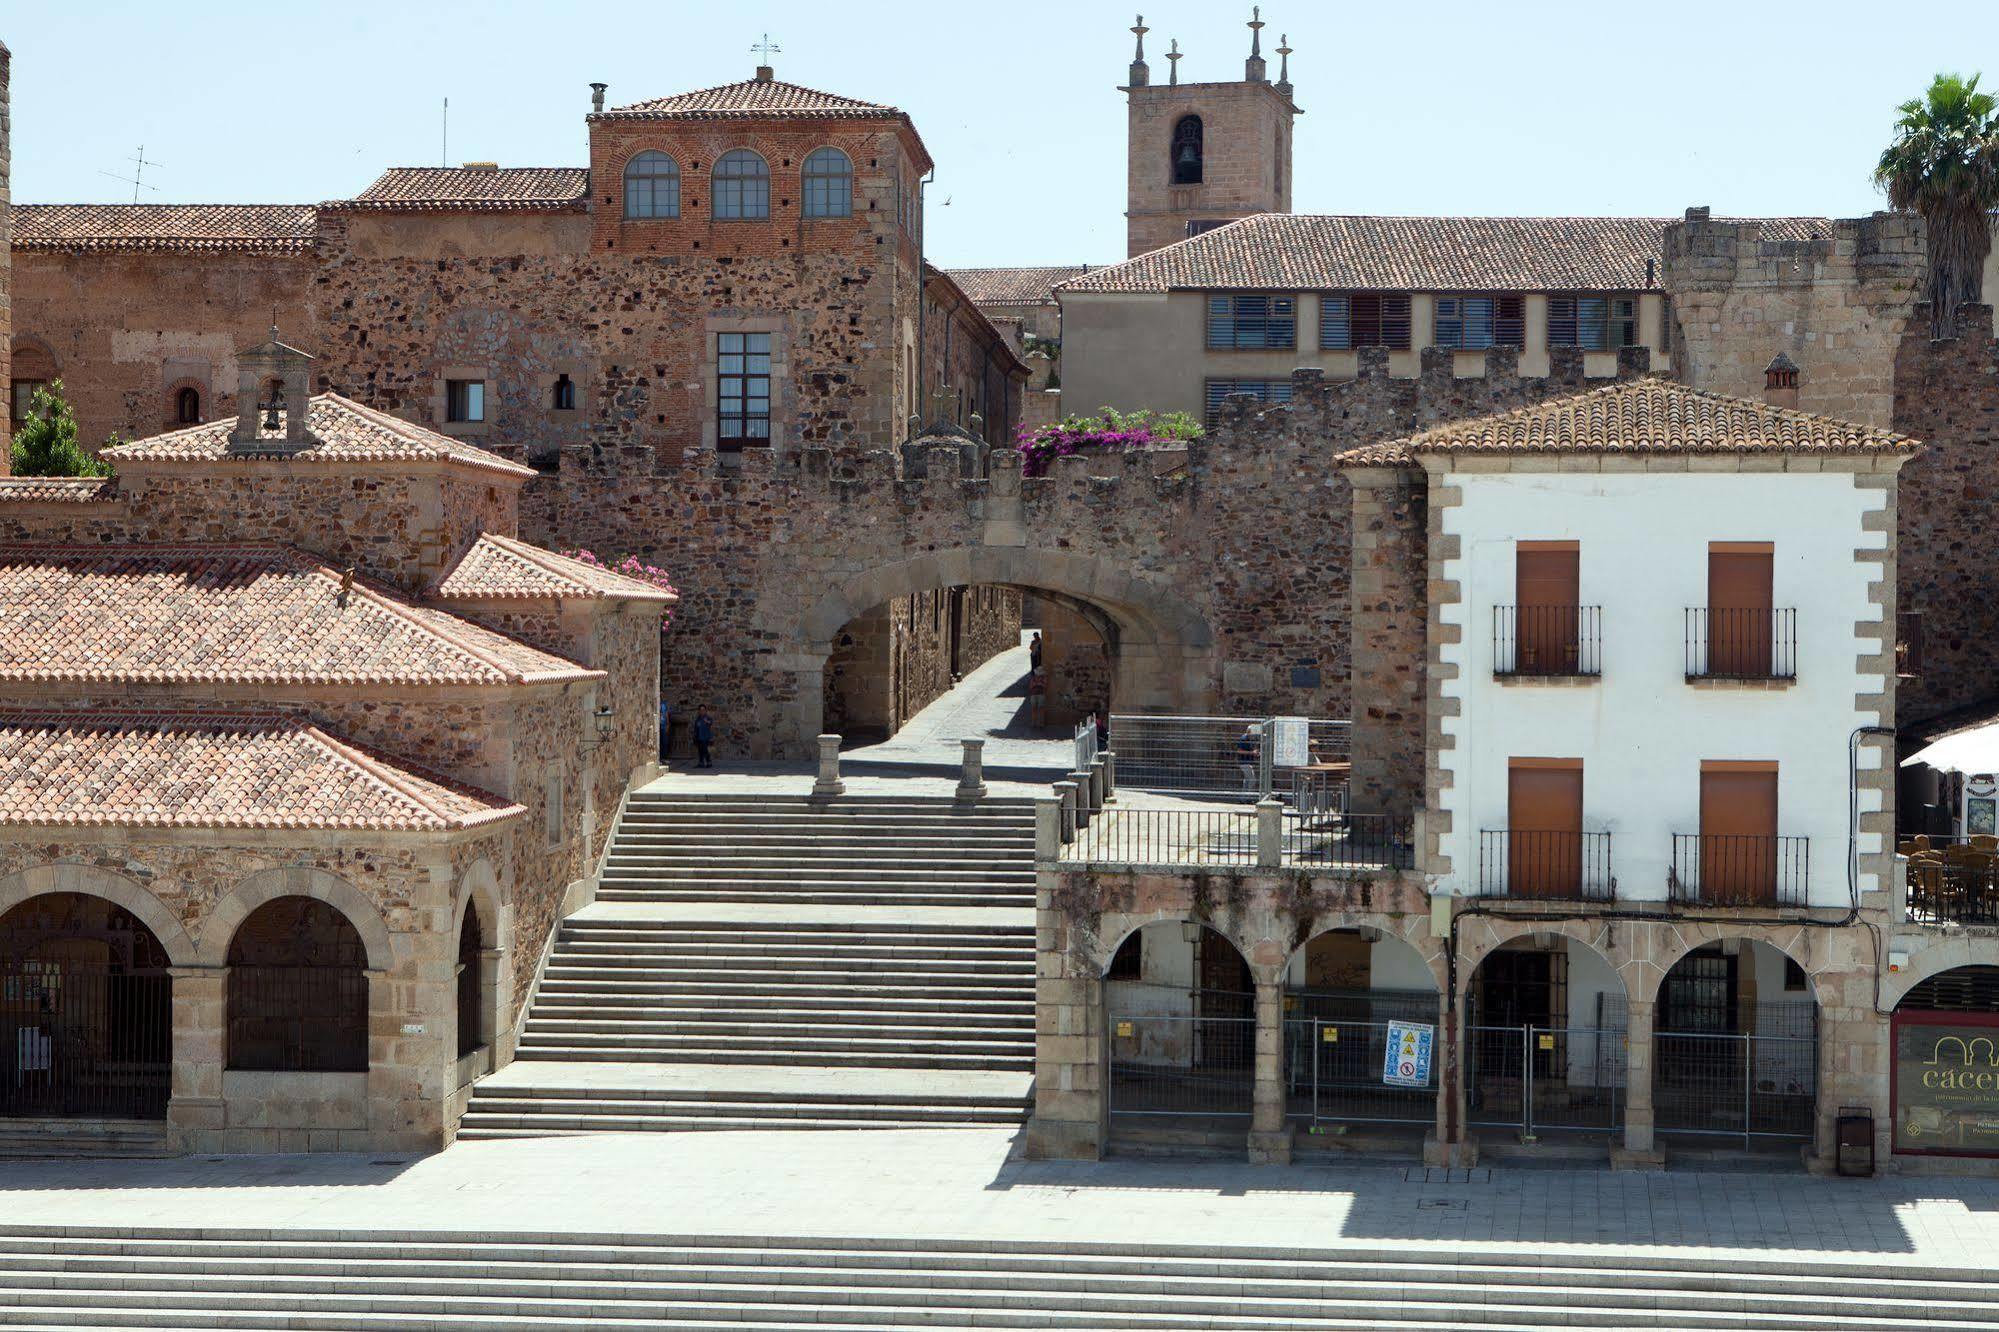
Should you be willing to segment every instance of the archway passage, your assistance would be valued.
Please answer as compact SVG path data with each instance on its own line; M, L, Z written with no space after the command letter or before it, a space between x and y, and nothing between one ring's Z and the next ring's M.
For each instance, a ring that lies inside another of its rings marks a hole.
M171 982L166 951L152 932L131 913L104 899L80 893L52 893L30 898L0 917L0 1117L163 1120L170 1092L172 1056Z
M227 995L227 1066L230 1070L343 1072L366 1071L368 1064L368 984L365 947L356 928L337 908L314 897L284 896L261 905L245 918L230 941Z
M988 663L1022 648L1022 597L1018 590L1001 585L935 587L891 598L853 618L836 633L823 675L823 724L827 733L840 734L849 746L888 740ZM1023 723L1027 694L1019 671L983 674L991 683L989 703L1000 704L1002 692L1013 697L1016 708L993 706L980 722L1000 729Z
M1252 1108L1255 998L1251 970L1245 958L1225 936L1201 923L1176 921L1144 925L1121 941L1104 976L1105 1016L1109 1035L1106 1089L1112 1136L1131 1142L1167 1133L1238 1137L1247 1132Z
M1284 1069L1288 1119L1310 1131L1412 1138L1418 1148L1422 1134L1434 1127L1442 1061L1434 1057L1440 995L1430 968L1412 944L1371 927L1322 931L1294 950L1286 970L1284 997ZM1427 1033L1432 1056L1415 1076L1388 1062L1388 1050Z
M1891 1019L1891 1082L1892 1150L1899 1155L1999 1157L1999 966L1969 964L1940 972L1916 984L1897 1005Z
M1472 1126L1515 1130L1527 1136L1559 1130L1606 1136L1622 1126L1627 1082L1626 995L1616 971L1603 956L1574 938L1555 934L1512 940L1484 956L1468 979L1464 1066L1468 1123Z
M1757 940L1728 939L1688 952L1663 977L1654 1011L1653 1097L1656 1129L1663 1136L1688 1139L1737 1138L1743 1146L1810 1139L1814 1136L1819 1070L1819 1013L1808 977L1801 966L1777 948Z

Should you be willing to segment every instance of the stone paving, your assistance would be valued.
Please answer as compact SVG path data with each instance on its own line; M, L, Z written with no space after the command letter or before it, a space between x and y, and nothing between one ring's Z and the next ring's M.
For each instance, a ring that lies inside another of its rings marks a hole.
M1529 1250L1554 1258L1568 1251L1668 1258L1778 1258L1803 1264L1892 1261L1899 1267L1981 1271L1999 1264L1999 1181L1956 1179L1829 1180L1797 1174L1653 1173L1500 1168L1445 1177L1411 1167L1295 1166L1133 1159L1089 1164L1020 1161L1008 1129L832 1133L766 1131L617 1136L465 1143L426 1159L368 1156L193 1158L159 1161L8 1161L0 1164L0 1213L13 1225L100 1225L404 1231L476 1229L493 1232L833 1236L1274 1246L1292 1249Z

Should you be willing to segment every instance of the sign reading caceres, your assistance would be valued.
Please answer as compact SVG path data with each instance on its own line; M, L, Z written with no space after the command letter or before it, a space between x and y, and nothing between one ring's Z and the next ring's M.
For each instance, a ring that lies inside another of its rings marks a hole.
M1949 1155L1999 1156L1999 1021L1982 1014L1935 1012L1898 1012L1894 1019L1894 1148L1897 1152Z

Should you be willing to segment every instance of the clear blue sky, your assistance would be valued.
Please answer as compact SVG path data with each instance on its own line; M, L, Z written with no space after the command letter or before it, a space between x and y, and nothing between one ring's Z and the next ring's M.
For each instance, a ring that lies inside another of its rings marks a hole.
M153 202L309 202L358 192L383 166L438 162L440 100L450 97L450 160L496 159L504 165L584 164L589 81L608 81L613 105L749 76L757 59L748 48L766 28L784 51L773 58L780 79L907 108L939 163L928 233L931 258L946 265L1100 262L1123 257L1124 102L1117 90L1131 53L1130 9L1094 0L956 6L907 0L533 3L519 0L255 4L242 0L76 2L0 8L0 37L14 50L14 197L21 202L128 202L129 155L144 143ZM1867 176L1900 100L1916 94L1938 68L1985 69L1999 86L1999 1L1927 0L1923 4L1493 3L1267 2L1266 53L1288 31L1299 104L1295 208L1316 212L1675 214L1694 202L1735 214L1856 214L1881 206ZM1186 81L1241 77L1249 4L1156 0L1146 8L1155 81L1164 81L1166 40L1179 37Z

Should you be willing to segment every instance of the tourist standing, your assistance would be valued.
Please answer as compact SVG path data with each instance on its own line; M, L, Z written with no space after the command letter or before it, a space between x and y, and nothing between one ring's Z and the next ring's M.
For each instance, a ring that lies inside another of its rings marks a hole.
M1243 792L1254 793L1259 790L1259 759L1260 739L1253 724L1248 724L1236 743L1236 757L1243 780Z
M711 749L714 733L714 722L705 706L698 711L692 729L692 736L697 754L697 768L713 768Z
M663 765L667 762L669 755L671 712L671 706L663 698L659 704L658 737L658 761Z

